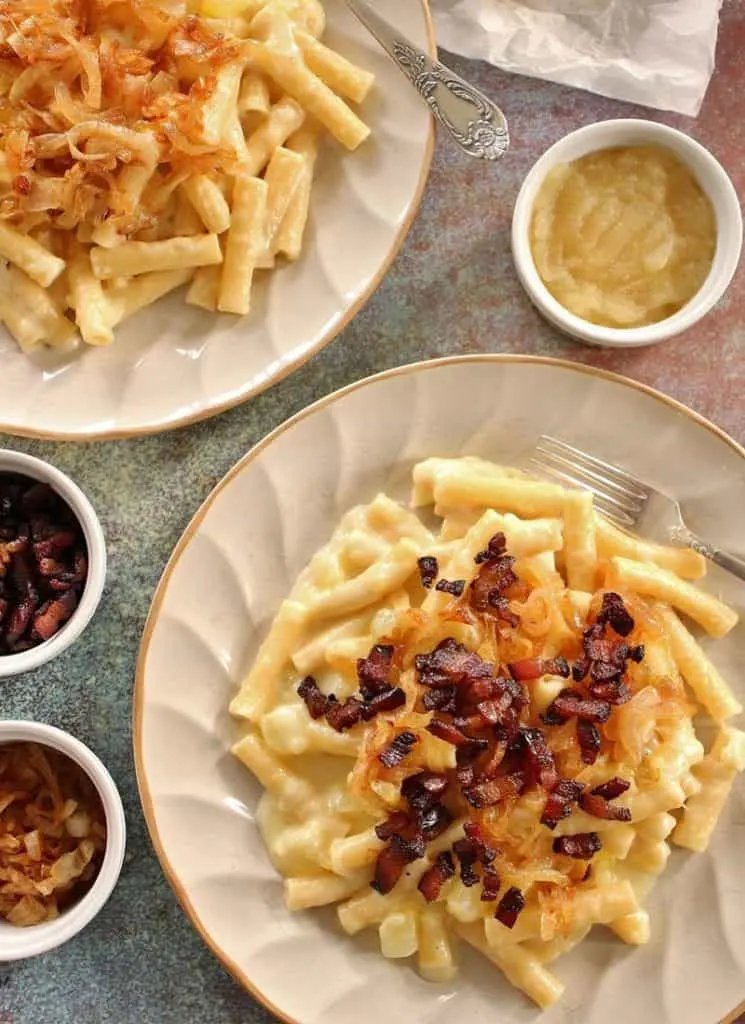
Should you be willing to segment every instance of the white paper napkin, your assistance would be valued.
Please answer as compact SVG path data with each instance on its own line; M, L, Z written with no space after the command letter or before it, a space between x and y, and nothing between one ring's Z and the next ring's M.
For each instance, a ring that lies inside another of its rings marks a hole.
M572 85L618 99L695 116L699 110L714 68L719 9L723 0L431 0L439 46L468 57L484 59L508 71Z

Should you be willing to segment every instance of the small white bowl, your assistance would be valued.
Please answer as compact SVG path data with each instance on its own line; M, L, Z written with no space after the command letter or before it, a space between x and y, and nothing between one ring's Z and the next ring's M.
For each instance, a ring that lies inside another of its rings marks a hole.
M621 119L601 122L580 129L566 136L550 148L536 163L526 177L517 199L512 222L512 252L518 276L531 301L547 320L563 332L589 344L601 346L634 347L649 345L668 339L690 328L704 317L724 294L738 265L743 242L743 224L737 193L728 175L711 153L684 133L655 122L638 119ZM685 306L672 316L651 325L627 329L604 327L589 322L571 313L554 298L540 278L533 259L529 235L533 205L538 191L549 171L557 165L573 161L591 152L609 148L655 144L669 149L689 168L712 203L716 217L717 245L710 273L701 288Z
M14 472L47 484L65 501L79 522L84 534L88 555L88 571L85 585L77 607L70 619L48 640L27 651L0 656L0 678L5 678L38 668L68 648L83 632L99 605L105 583L107 562L105 538L99 519L90 502L80 488L66 475L48 463L31 456L6 449L0 449L0 472Z
M100 870L91 887L80 900L61 912L59 917L53 921L26 927L13 926L0 917L0 962L14 961L39 955L63 944L81 931L101 910L115 887L122 867L126 843L126 826L122 802L116 786L107 769L96 755L83 743L64 731L45 724L27 721L0 721L0 746L12 742L33 742L55 749L68 756L83 769L94 784L101 798L106 818L106 846Z

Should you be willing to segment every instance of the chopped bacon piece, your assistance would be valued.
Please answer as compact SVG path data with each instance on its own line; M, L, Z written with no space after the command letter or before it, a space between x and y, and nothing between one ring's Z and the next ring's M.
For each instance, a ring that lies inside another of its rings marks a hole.
M496 857L496 851L488 845L485 839L480 825L475 822L466 822L464 826L465 834L472 844L476 852L479 861L485 866L491 865Z
M411 840L405 840L398 834L394 834L391 838L389 845L382 850L377 857L373 881L371 883L372 888L384 895L392 891L402 874L407 864L424 856L425 850L424 840L419 836Z
M455 874L455 866L451 854L447 851L439 854L434 865L423 874L418 884L418 889L427 902L433 902L437 900L443 885Z
M500 724L505 720L505 716L512 710L512 699L509 693L505 691L499 699L493 700L486 700L477 704L477 709L482 718L489 724L494 725Z
M641 663L645 656L645 648L644 644L639 644L631 647L629 650L629 659L636 663Z
M431 556L426 556L418 559L418 565L422 586L427 589L431 588L435 581L439 572L438 562L436 558Z
M561 778L547 799L541 819L541 823L545 825L550 829L554 829L560 821L569 816L573 805L578 799L584 788L581 784L569 779Z
M516 613L512 612L509 606L509 600L505 597L496 597L492 595L489 600L489 607L490 611L495 618L509 626L515 629L520 623L520 618Z
M440 579L437 583L435 589L440 592L444 592L456 597L460 597L463 593L466 581L462 579L450 581L445 579Z
M469 888L479 883L479 876L475 870L475 865L478 859L477 851L473 843L468 839L460 839L454 844L453 849L458 859L460 866L460 874L461 880L465 886Z
M577 722L577 737L581 752L582 761L586 764L590 765L594 764L600 751L601 745L601 737L596 725L590 721L579 719Z
M396 833L402 833L410 826L410 820L407 814L402 811L396 811L391 814L386 821L375 826L375 832L378 838L382 841L387 841Z
M486 902L491 902L497 899L501 884L501 880L497 871L493 869L485 869L482 874L482 886L481 901Z
M362 718L366 721L368 721L380 713L394 710L402 706L406 703L406 696L404 690L398 687L392 688L377 694L368 702L364 706L362 712Z
M377 695L391 688L389 678L394 649L392 645L375 644L372 648L366 658L357 660L357 671L359 686L363 699L369 701Z
M575 662L572 668L572 678L577 682L581 682L587 675L590 670L591 664L590 658L583 654Z
M558 781L558 773L552 752L547 746L545 737L540 729L528 728L520 730L519 736L523 753L523 759L527 769L529 784L538 785L549 791L555 787Z
M475 564L481 564L487 561L497 560L506 554L506 539L504 533L498 531L490 540L486 549L478 553L475 558Z
M635 624L634 620L627 610L621 596L613 591L604 594L600 613L596 621L601 625L608 623L618 635L625 637L633 631Z
M628 686L619 679L614 679L604 682L596 683L594 682L590 684L590 690L593 696L598 699L607 701L611 705L618 706L627 703L632 697L632 693Z
M440 804L436 804L430 808L416 809L417 826L428 843L443 834L452 823L454 817L447 808Z
M407 777L403 782L401 788L401 794L412 807L430 806L441 799L449 785L448 779L446 775L430 771L423 771Z
M453 685L443 687L430 689L424 695L422 701L425 710L432 711L441 711L452 714L456 712L456 687Z
M329 703L326 713L326 718L330 726L339 733L351 728L361 721L364 707L360 701L353 697L348 698L343 704L338 702L335 697L329 697Z
M378 760L387 768L392 768L397 766L406 758L413 748L419 741L417 736L413 732L405 731L396 736L378 756Z
M311 717L315 720L324 716L329 706L329 698L321 691L313 677L308 674L303 680L297 688L297 692L304 702Z
M416 655L415 664L420 683L425 686L434 687L471 683L478 679L491 679L494 674L492 665L482 660L479 656L451 638L446 638L429 654Z
M475 780L475 770L473 765L459 765L456 769L456 779L459 785L462 789L466 789L472 786Z
M592 795L601 797L606 800L612 800L624 794L630 787L630 782L620 777L615 777L591 790Z
M532 658L510 663L508 667L511 674L514 679L520 681L531 681L539 678L545 674L544 663L543 659L537 658Z
M498 906L495 916L506 928L513 928L519 915L524 908L525 904L525 898L520 890L516 887L511 887L503 896Z
M30 634L31 640L46 641L59 631L60 627L70 619L78 604L77 594L73 589L67 589L59 598L45 603L34 616Z
M505 800L517 797L522 793L526 785L525 775L521 772L516 771L511 774L499 777L474 785L463 791L463 795L473 807L480 808L489 807Z
M488 748L488 740L467 736L453 724L447 722L439 718L435 718L427 725L427 730L434 736L459 748L473 752L474 756L478 753Z
M552 702L545 713L547 723L553 723L557 719L561 721L566 721L574 717L596 723L605 723L611 715L611 704L607 701L596 699L585 699L579 691L565 688Z
M595 795L591 793L583 793L579 801L580 807L587 813L595 817L605 820L612 820L626 822L631 822L631 813L628 808L615 806L601 796Z
M515 559L505 554L497 559L490 559L482 563L478 574L470 585L470 604L475 611L489 614L494 608L499 606L509 588L519 581L513 570Z
M603 847L599 834L595 832L591 832L559 837L553 839L553 852L576 859L589 860Z

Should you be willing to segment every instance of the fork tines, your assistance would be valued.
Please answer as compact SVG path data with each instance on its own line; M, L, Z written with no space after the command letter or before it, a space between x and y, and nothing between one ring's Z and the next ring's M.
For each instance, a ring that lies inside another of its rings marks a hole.
M593 493L598 510L614 522L627 527L633 526L638 519L649 497L649 491L641 482L620 468L554 438L544 435L540 439L529 462L543 474L553 478L561 483L588 490Z

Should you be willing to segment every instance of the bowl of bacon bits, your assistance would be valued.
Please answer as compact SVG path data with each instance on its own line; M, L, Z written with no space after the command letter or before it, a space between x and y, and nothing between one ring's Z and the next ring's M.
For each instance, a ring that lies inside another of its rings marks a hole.
M93 507L78 486L67 476L44 461L18 452L0 449L0 678L37 668L64 650L82 633L99 604L106 576L106 551L103 531Z
M48 725L32 722L0 721L0 961L16 960L44 953L73 937L94 918L108 899L118 879L124 856L126 828L121 798L108 770L89 748L69 734Z

